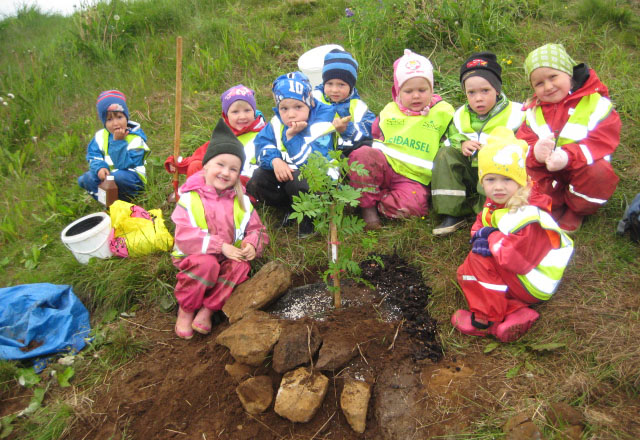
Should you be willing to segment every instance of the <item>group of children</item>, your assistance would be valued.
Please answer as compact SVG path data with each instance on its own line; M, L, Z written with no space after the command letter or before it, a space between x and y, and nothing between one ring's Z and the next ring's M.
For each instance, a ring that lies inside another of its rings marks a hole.
M375 118L356 90L358 64L350 53L335 48L325 56L321 83L314 91L307 77L298 71L281 75L273 82L274 115L268 123L256 106L254 91L240 84L221 95L222 116L209 140L187 159L168 157L165 168L188 174L172 217L176 225L173 261L179 270L175 292L179 307L175 333L186 340L196 332L207 334L233 288L247 278L250 263L270 240L252 204L263 203L284 209L287 224L293 196L310 189L300 172L313 152L330 159L329 152L336 149L368 171L367 176L349 175L350 185L367 190L360 197L361 213L368 230L381 228L380 217L397 218L427 215L430 196L435 212L443 218L432 234L445 236L464 226L468 216L477 215L471 230L471 251L458 270L458 280L470 308L453 313L451 324L463 334L482 336L490 334L505 342L519 339L539 317L529 306L553 297L574 249L569 233L579 229L584 216L595 213L612 195L618 180L609 161L619 142L620 120L608 97L608 90L585 64L576 64L560 44L547 44L532 51L525 60L525 71L535 94L524 104L510 101L502 91L502 70L493 52L473 53L460 68L460 83L468 101L456 110L434 91L433 67L428 59L407 49L393 64L392 99ZM105 91L98 97L97 113L105 126L90 143L87 158L91 169L77 180L94 198L98 184L109 174L114 174L122 197L134 197L144 186L144 161L148 152L143 131L130 120L124 96L118 91ZM300 237L314 233L312 220L305 216L297 231Z

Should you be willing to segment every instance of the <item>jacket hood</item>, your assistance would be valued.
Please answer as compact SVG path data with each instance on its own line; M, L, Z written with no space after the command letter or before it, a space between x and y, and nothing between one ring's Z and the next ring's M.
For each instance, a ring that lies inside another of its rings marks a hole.
M146 142L147 140L146 134L143 131L139 123L130 120L127 122L127 126L131 135L132 134L139 136Z

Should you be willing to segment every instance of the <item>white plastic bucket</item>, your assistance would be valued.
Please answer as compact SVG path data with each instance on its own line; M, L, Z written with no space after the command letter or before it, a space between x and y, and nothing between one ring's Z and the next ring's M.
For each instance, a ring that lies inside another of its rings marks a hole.
M309 79L314 89L318 85L322 84L322 70L324 62L324 58L327 53L334 49L345 50L340 45L332 44L325 45L314 48L306 52L298 58L298 64L299 68Z
M103 259L109 258L113 255L110 249L108 240L111 230L111 221L109 216L103 212L88 215L81 218L68 225L61 233L61 239L63 243L74 255L78 262L85 264L89 263L90 258L95 257Z

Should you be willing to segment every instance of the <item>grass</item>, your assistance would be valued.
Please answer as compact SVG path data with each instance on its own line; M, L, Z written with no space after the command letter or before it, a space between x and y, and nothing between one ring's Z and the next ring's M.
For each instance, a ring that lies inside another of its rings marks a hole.
M179 3L168 0L111 1L67 17L43 14L36 8L23 8L16 17L0 21L0 97L8 105L0 104L0 188L5 196L0 202L0 285L5 286L38 282L69 284L90 310L98 339L80 358L74 387L86 391L110 370L145 351L147 344L133 339L122 325L102 321L109 314L171 304L175 270L166 253L125 260L95 261L80 267L58 237L69 222L99 209L74 183L86 167L84 156L89 137L100 127L95 116L94 100L102 89L118 88L126 93L133 120L140 121L150 140L149 190L135 202L148 209L161 208L171 231L170 206L164 202L172 187L161 163L172 152L174 103L175 36L183 36L182 152L191 152L208 138L220 112L219 96L227 87L240 82L256 90L258 108L271 117L271 81L281 73L297 69L296 60L304 51L321 44L338 43L354 54L360 65L357 89L376 114L390 99L392 64L405 47L430 57L435 67L436 91L456 107L464 102L458 80L459 63L472 51L493 50L502 61L504 88L509 98L522 101L531 94L521 66L528 51L547 42L562 42L576 60L588 62L607 85L623 122L620 145L612 162L621 179L614 197L576 233L576 254L556 299L539 307L541 319L520 343L500 345L487 354L499 367L497 379L519 391L500 400L497 396L481 396L488 409L474 424L467 438L493 438L508 414L562 399L579 408L587 417L586 438L633 438L632 410L640 392L639 301L640 274L638 245L614 234L615 224L639 187L640 151L635 142L640 135L640 99L634 83L638 69L638 4L624 0L526 1L330 0L319 5L287 1L187 0ZM432 216L388 223L378 234L377 253L395 252L418 267L433 290L429 311L440 323L441 344L450 356L484 352L490 341L460 336L447 323L452 312L466 304L456 282L456 270L469 250L465 231L437 239L430 232L438 220ZM326 266L326 245L320 237L299 241L291 230L279 230L280 212L262 206L258 211L268 227L272 243L254 269L273 259L287 264L301 280L314 280ZM58 427L78 417L58 392L40 412L18 422L23 438L56 438L63 435ZM0 362L0 391L14 385L15 363ZM565 344L560 348L540 353L530 346L550 343ZM559 437L541 418L535 420L549 439ZM364 259L365 250L355 247L354 260ZM347 6L355 12L352 18L343 13ZM528 372L535 375L535 383L526 380Z

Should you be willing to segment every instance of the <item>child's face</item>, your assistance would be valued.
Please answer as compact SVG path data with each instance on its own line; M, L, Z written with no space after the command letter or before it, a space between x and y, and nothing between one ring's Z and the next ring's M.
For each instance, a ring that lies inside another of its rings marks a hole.
M406 81L401 87L398 95L402 106L410 110L418 112L422 111L431 102L433 91L429 82L426 78L420 77L413 77Z
M324 83L324 93L333 103L337 103L342 101L346 99L350 94L350 86L345 82L339 79L331 79Z
M478 76L473 76L464 81L465 91L469 107L480 116L486 115L495 105L497 100L498 94L497 92L486 79Z
M287 127L291 127L293 122L306 122L309 118L310 109L304 102L290 98L285 98L278 104L278 108L282 121Z
M505 204L515 193L520 187L520 185L512 179L503 175L490 173L485 175L482 181L482 185L486 195L494 201L500 204Z
M249 126L255 119L255 114L253 109L248 102L241 100L237 100L231 104L227 112L227 118L233 129L240 130Z
M234 155L226 153L222 153L214 157L207 162L203 168L205 170L204 175L206 184L214 188L219 192L226 189L234 186L239 177L241 169L241 162L240 158Z
M127 130L127 119L123 112L108 111L106 116L105 127L112 135L118 130Z
M564 99L570 92L572 85L572 80L571 76L564 72L548 67L541 67L534 70L530 76L531 83L536 95L542 102L557 103Z

